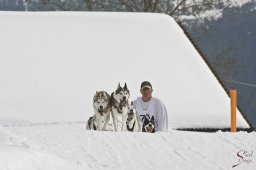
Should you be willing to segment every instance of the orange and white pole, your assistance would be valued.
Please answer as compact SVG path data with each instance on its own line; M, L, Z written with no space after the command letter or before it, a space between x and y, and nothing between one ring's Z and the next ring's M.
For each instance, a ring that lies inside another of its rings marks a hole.
M237 90L230 90L231 106L231 132L237 132L236 120L236 116L237 100Z

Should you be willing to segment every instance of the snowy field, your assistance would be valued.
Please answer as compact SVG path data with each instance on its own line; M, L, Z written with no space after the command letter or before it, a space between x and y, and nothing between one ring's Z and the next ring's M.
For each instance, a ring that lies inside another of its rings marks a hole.
M244 132L232 133L225 132L209 133L170 131L166 133L160 133L151 134L122 132L124 133L86 131L84 122L70 122L62 123L57 122L53 123L4 125L6 126L0 128L0 170L70 170L91 169L128 170L132 169L143 170L147 169L152 170L158 169L165 170L171 169L190 170L221 169L219 170L234 169L239 169L243 170L248 169L254 170L256 166L256 159L255 155L256 147L256 132L248 133ZM242 150L253 156L245 156ZM238 151L243 158L242 160L237 155ZM231 166L241 163L233 169Z
M0 170L64 170L97 169L153 169L184 169L231 169L234 165L239 164L233 169L255 169L256 133L239 132L235 133L222 132L212 133L186 132L174 130L178 128L227 128L230 124L230 102L227 95L182 31L173 19L165 15L156 14L76 13L52 12L34 13L0 12L1 25L0 32ZM163 100L168 110L169 122L169 131L165 133L159 132L154 134L119 132L105 132L86 131L85 122L93 113L92 100L94 93L99 90L113 91L119 82L127 82L131 95L130 101L139 96L139 89L140 83L146 79L152 82L155 96ZM248 124L238 110L238 127L249 128Z

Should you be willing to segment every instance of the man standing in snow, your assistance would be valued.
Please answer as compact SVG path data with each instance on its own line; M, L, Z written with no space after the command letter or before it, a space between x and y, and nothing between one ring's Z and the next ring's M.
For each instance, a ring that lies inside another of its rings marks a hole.
M145 81L141 83L141 86L140 91L142 95L142 97L138 97L134 102L134 105L139 115L147 115L147 113L150 117L154 116L155 122L155 130L158 131L168 131L168 116L166 108L162 101L152 96L153 89L151 83L147 81Z

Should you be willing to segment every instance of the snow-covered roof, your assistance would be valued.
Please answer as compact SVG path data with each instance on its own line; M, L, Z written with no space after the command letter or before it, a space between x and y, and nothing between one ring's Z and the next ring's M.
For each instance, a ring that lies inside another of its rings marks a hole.
M0 12L1 25L0 30L0 78L0 121L14 120L39 122L52 121L84 121L93 114L92 99L95 92L101 90L105 90L110 93L116 89L118 82L126 82L131 93L131 101L140 95L139 88L141 82L147 80L151 82L154 90L153 95L161 99L165 104L168 111L170 128L225 128L230 126L230 101L226 93L201 57L173 18L163 14L125 13L74 12L70 13L60 12L27 13L11 12ZM247 128L248 124L237 109L237 121L238 127Z

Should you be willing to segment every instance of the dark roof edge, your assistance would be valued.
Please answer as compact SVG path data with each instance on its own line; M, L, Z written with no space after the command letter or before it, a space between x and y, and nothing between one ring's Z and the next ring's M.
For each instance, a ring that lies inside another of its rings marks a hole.
M203 59L214 75L218 81L221 85L224 90L225 90L226 94L230 97L230 94L228 90L225 86L223 82L217 74L217 73L213 67L208 61L206 56L198 46L194 40L193 39L189 32L186 30L185 26L182 25L181 21L176 21L183 31L188 38L191 42L194 47L198 52ZM249 124L250 128L254 128L253 127L251 123L247 117L239 106L237 106L238 110L239 110L243 117L246 121Z

